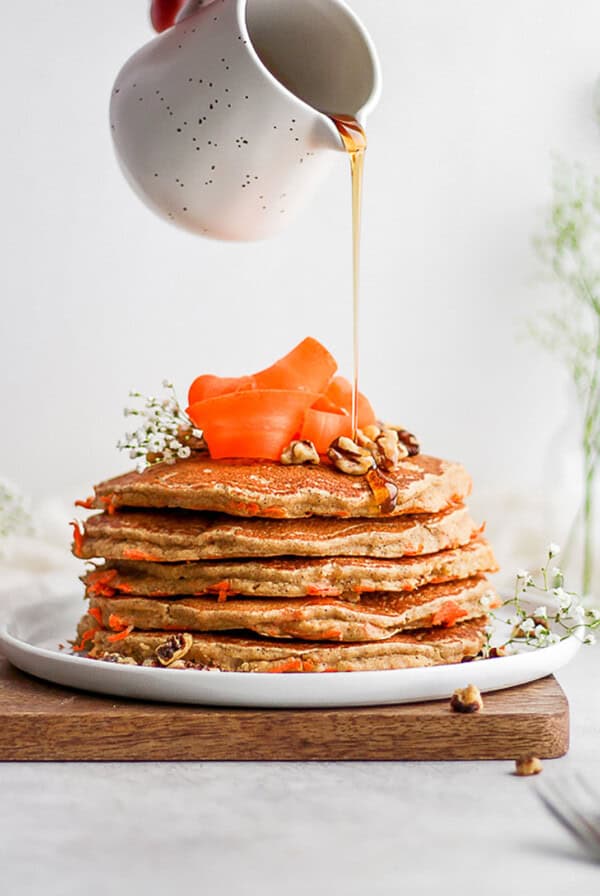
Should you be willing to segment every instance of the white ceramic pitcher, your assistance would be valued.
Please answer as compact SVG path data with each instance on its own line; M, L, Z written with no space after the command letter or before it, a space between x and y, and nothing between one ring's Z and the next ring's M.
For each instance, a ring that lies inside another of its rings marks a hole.
M122 68L113 87L110 109L111 128L118 159L132 187L151 209L187 230L223 240L256 240L278 233L309 198L344 146L327 113L355 115L362 124L377 101L380 89L379 64L371 40L353 12L339 0L189 0L179 14L177 23L138 51Z

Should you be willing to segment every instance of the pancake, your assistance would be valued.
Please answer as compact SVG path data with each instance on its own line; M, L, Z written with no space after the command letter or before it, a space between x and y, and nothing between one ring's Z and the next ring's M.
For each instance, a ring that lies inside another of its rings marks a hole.
M231 460L219 461L204 455L193 455L172 465L158 464L141 473L134 472L103 482L96 487L93 506L99 509L114 509L122 506L162 508L167 507L216 512L247 517L297 518L315 515L326 517L371 517L420 513L436 513L464 500L471 491L471 479L462 465L422 455L402 460L388 476L398 490L396 505L391 514L382 514L365 477L347 475L324 463L314 466L288 466L268 461Z
M497 567L491 547L484 539L478 539L463 547L433 554L395 560L383 558L289 558L261 560L227 560L216 562L162 563L138 561L112 561L82 576L88 596L110 596L120 593L151 597L180 596L218 593L223 600L229 595L287 598L310 596L334 596L349 600L358 600L361 593L377 591L412 591L424 585L468 578L481 573L496 571Z
M407 594L382 594L365 596L359 603L349 603L332 598L277 600L252 599L219 601L215 598L148 599L140 597L91 597L90 608L99 612L104 627L109 629L116 618L118 627L134 626L136 630L172 630L192 632L207 632L249 630L266 637L353 642L386 639L404 630L451 624L459 619L463 621L481 616L486 610L481 601L484 596L490 599L485 607L499 603L486 578L480 577L457 583L428 586Z
M366 642L355 644L316 644L309 642L237 637L229 635L191 635L191 645L183 661L184 667L244 672L325 672L381 670L420 667L457 663L477 655L485 643L487 616L475 620L458 624L450 628L400 634L384 641ZM172 638L172 632L135 632L117 642L109 642L110 632L100 630L95 633L90 654L91 658L131 658L138 664L147 663L159 666L154 652Z
M303 641L282 641L217 634L188 636L191 644L184 658L175 664L175 668L192 668L244 672L331 672L385 670L453 664L476 656L485 645L488 617L481 618L443 629L438 629L399 634L386 640L351 644L319 643ZM95 632L89 657L158 666L155 651L169 644L173 632L133 632L119 641L110 641L111 633L102 629ZM91 617L84 617L79 627L85 628Z
M180 511L124 511L92 515L85 523L85 532L76 555L88 560L94 557L169 562L230 558L284 556L363 556L391 558L433 553L467 544L478 531L467 509L461 506L439 514L368 520L353 519L345 521L332 518L304 518L295 520L245 519Z

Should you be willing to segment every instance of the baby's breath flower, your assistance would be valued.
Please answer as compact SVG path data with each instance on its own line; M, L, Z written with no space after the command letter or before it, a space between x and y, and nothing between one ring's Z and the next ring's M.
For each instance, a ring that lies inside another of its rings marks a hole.
M562 583L563 575L560 569L548 565L541 567L541 577L535 578L526 570L518 570L516 574L516 585L513 597L503 601L503 608L511 607L511 614L504 620L511 629L511 635L505 644L501 645L503 653L508 653L519 645L534 649L543 648L560 643L564 639L573 636L581 637L583 644L593 644L596 639L591 630L600 629L600 608L584 608L578 595L565 589ZM487 634L486 645L482 653L484 657L495 656L491 651L493 628ZM549 603L540 603L534 611L529 610L535 596L544 598ZM559 550L557 545L551 544L548 548L548 558ZM491 618L500 618L490 609Z
M581 624L585 622L586 613L584 608L580 605L571 608L570 614L574 621Z
M163 400L153 396L145 396L140 392L131 390L128 395L141 403L141 407L129 407L124 410L125 417L137 417L138 427L135 432L129 432L117 444L118 449L127 451L131 459L137 460L136 468L140 473L152 464L161 462L174 463L177 458L185 458L190 456L191 448L183 443L193 437L199 443L203 438L202 431L194 427L190 419L178 403L172 383L168 380L163 380L163 386L169 393Z
M547 551L550 558L557 556L561 550L560 546L555 543L550 543L548 546Z

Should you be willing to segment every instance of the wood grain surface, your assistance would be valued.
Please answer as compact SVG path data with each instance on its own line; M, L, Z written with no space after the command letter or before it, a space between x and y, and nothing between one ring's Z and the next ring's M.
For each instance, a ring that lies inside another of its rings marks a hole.
M195 760L448 760L513 759L526 754L551 759L565 754L569 741L569 715L567 699L554 677L485 696L483 712L467 716L451 712L448 701L392 706L337 709L273 710L237 709L149 703L95 695L52 685L21 673L0 656L0 760L58 761Z

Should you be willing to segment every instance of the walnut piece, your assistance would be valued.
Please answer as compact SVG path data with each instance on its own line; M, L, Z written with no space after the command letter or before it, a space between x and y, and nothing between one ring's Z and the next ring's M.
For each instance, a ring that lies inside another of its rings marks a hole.
M396 431L390 429L386 429L376 438L375 443L377 450L376 460L379 467L387 471L392 470L398 463L401 458L408 456L408 451L404 445L399 442Z
M450 704L453 711L463 713L472 713L480 711L483 707L483 701L479 689L475 686L471 684L465 688L455 690L451 698Z
M308 440L295 440L281 453L280 462L285 465L319 464L320 460L319 455L313 443Z
M354 475L363 475L376 466L376 462L373 456L369 450L358 445L350 438L343 436L333 441L328 450L327 455L337 469L347 474Z
M155 655L162 666L169 666L176 661L181 659L188 653L192 646L193 642L193 636L189 633L178 633L171 636L155 650Z
M372 442L374 442L382 432L381 428L378 425L373 424L366 426L362 432L365 438ZM361 433L360 429L358 433Z
M518 776L529 776L538 774L542 772L543 768L542 764L539 758L531 756L519 758L515 762L515 774Z
M102 661L112 663L128 665L138 665L136 661L133 658L114 653L106 653L101 657Z
M400 444L404 446L407 452L407 456L414 456L420 453L420 448L418 440L412 433L401 427L390 424L385 424L383 427L384 430L392 430L396 432Z

